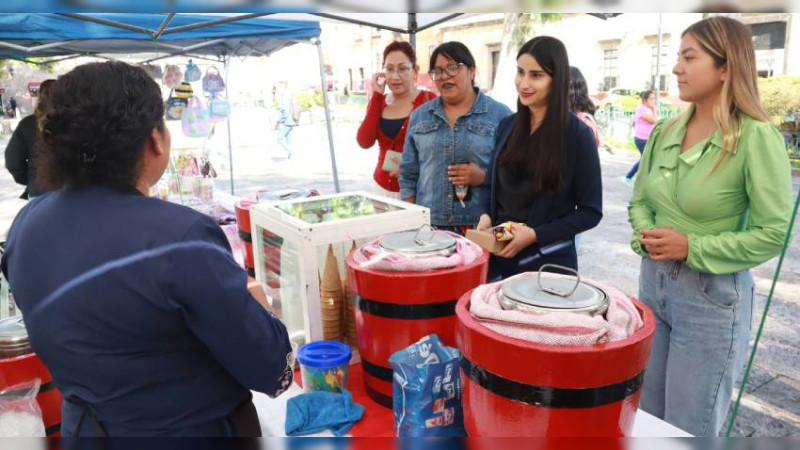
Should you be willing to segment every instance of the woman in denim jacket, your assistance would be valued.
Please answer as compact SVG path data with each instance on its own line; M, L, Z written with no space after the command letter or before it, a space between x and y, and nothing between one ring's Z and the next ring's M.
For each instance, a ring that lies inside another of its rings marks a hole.
M577 270L577 256L574 241L575 236L596 226L602 218L602 196L601 173L595 137L590 128L569 110L569 93L570 71L568 57L564 43L552 37L542 36L530 40L521 47L517 59L518 70L515 81L518 94L518 113L500 122L497 146L490 174L491 197L485 200L478 229L485 230L496 224L510 221L522 224L508 245L490 259L490 280L500 280L523 272L539 270L544 264L554 264Z
M440 97L423 105L412 113L405 142L400 177L400 197L409 202L430 208L432 226L459 232L478 223L481 200L489 195L488 189L484 184L488 167L492 158L498 123L512 112L508 107L482 94L474 85L476 63L468 48L459 42L448 42L437 47L430 57L430 74L436 84ZM467 187L467 194L462 203L455 193L455 186Z

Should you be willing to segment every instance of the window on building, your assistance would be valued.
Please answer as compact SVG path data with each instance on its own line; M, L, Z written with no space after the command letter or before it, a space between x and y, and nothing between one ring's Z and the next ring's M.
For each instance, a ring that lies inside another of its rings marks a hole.
M604 51L603 75L604 74L603 90L607 91L617 86L618 80L618 49L609 49Z
M350 90L351 92L355 90L354 78L353 77L353 72L352 68L349 68L348 71L349 84Z
M493 88L493 84L498 70L500 59L500 53L501 53L499 48L490 50L491 78L489 82L491 88Z
M754 46L756 50L762 50L783 49L785 46L787 22L770 22L772 23L754 24L751 25Z
M655 90L657 85L659 91L666 91L668 86L667 85L670 72L668 61L668 53L665 46L662 43L661 52L661 58L660 62L659 79L657 83L656 78L656 70L659 64L658 57L658 49L657 51L658 44L656 44L651 46L651 65L650 88L651 89Z

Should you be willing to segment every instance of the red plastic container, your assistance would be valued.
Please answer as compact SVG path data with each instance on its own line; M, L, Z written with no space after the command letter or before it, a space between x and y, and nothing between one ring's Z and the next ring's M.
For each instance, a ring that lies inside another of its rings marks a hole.
M357 329L359 351L364 369L364 376L367 393L376 402L388 407L392 406L392 370L388 360L392 354L407 347L427 335L437 334L444 344L455 348L456 303L462 294L486 282L489 254L485 252L471 264L450 269L425 272L385 272L367 269L354 262L352 252L347 260L348 284L354 297Z
M261 190L252 195L240 200L235 203L235 209L239 233L245 248L245 267L248 273L251 277L255 277L255 262L253 248L253 232L251 222L250 211L254 205L262 202L267 203L284 200L314 196L318 196L319 192L315 190L297 189L283 189L285 190L273 191Z
M461 364L463 406L465 415L465 428L470 436L479 437L623 437L631 433L640 398L643 377L650 353L655 326L653 313L639 301L633 300L643 319L644 325L628 339L590 347L542 345L503 336L479 324L469 312L470 292L462 297L457 306L457 345L463 356Z

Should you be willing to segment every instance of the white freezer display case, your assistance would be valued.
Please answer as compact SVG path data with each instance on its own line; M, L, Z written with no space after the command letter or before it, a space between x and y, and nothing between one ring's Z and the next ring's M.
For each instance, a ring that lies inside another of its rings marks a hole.
M286 326L293 342L299 344L323 339L323 319L320 284L330 248L337 261L340 280L346 279L346 258L354 243L358 246L384 234L418 229L431 223L428 208L365 192L353 192L299 199L254 206L251 213L252 234L255 257L256 277L264 290L270 303Z

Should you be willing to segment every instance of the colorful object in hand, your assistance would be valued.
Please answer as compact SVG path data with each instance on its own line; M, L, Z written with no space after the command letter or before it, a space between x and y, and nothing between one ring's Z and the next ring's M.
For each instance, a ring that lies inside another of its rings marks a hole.
M495 237L495 241L502 242L510 241L514 238L516 230L520 224L513 222L506 222L492 228L491 230Z
M346 388L349 363L352 355L350 347L343 343L335 341L319 341L309 343L301 347L298 352L298 359L300 363L304 390L306 392L318 391L339 392L341 388Z

